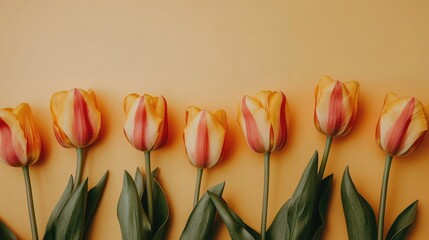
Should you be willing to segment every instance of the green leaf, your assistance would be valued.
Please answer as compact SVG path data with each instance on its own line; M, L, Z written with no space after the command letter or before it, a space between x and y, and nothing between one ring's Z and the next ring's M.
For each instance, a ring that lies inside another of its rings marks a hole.
M386 240L400 240L405 239L407 233L414 220L416 214L418 202L418 200L414 202L401 212L392 225L387 235Z
M315 206L319 207L318 208L318 211L314 211L314 220L315 218L314 227L314 233L313 240L317 240L321 238L322 231L325 225L325 220L331 191L332 187L332 184L333 174L332 174L322 180L320 187L318 190L319 195L318 198L319 199Z
M193 209L188 219L184 229L181 235L180 240L186 240L190 239L197 240L204 240L209 239L211 233L213 220L214 220L216 212L216 208L210 199L209 195L206 192ZM209 191L219 196L221 196L224 190L225 182L223 182L211 188Z
M360 195L355 186L350 176L348 166L345 170L342 180L341 189L341 193L342 203L346 221L347 226L348 236L350 240L371 240L376 239L377 232L377 228L375 215L373 210L369 203L365 199L364 197Z
M164 191L159 183L156 179L157 175L158 177L159 169L157 168L152 171L152 187L153 207L154 215L153 224L151 232L153 237L152 239L163 239L165 233L167 224L169 217L169 212L168 203ZM147 213L147 198L146 193L144 190L142 200L142 206ZM144 185L147 183L144 181Z
M95 187L92 188L88 193L87 204L86 208L85 221L85 232L87 232L88 227L100 201L106 182L108 175L109 171L106 171L106 172L102 177Z
M286 239L290 240L301 239L313 239L313 231L308 230L312 225L315 202L317 197L317 190L318 178L317 174L318 160L318 155L316 151L303 173L297 187L292 196L281 208L277 214L267 232L267 239L277 239L282 240Z
M150 225L146 215L141 204L137 189L134 182L132 178L126 170L124 173L123 185L117 208L117 214L121 229L122 239L126 240L130 239L137 240L144 239L148 239L150 234Z
M62 195L53 210L48 221L47 226L45 231L44 240L50 240L55 239L55 226L54 224L57 219L67 200L71 194L73 190L74 185L72 176L70 176L68 183Z
M87 179L77 187L70 196L59 214L57 219L54 224L55 224L55 239L59 239L78 240L82 239L84 232L85 212L87 199L88 183L88 179Z
M164 239L164 235L166 231L167 224L169 217L169 212L168 203L164 192L161 186L158 181L154 178L153 185L154 215L153 223L155 231L154 230L155 234L153 235L153 239L155 240L159 240Z
M17 240L17 239L13 232L8 228L6 224L1 221L0 222L0 239L5 240Z
M225 202L217 195L209 191L207 193L214 204L218 212L226 226L229 232L231 239L236 240L259 240L260 236L254 231L247 231L250 227L244 224L244 223L236 214L232 212L232 210L228 208Z
M142 199L144 191L145 185L142 175L139 168L137 167L134 180L138 193L140 200Z

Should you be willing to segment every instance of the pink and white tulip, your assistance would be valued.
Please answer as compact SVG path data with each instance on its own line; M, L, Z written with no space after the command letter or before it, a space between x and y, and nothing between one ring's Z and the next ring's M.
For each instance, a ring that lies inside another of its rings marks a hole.
M226 114L224 110L218 110L213 114L206 110L202 110L196 107L189 107L186 111L186 127L184 130L184 139L186 151L190 161L196 168L210 168L217 164L222 155L227 127Z
M286 96L281 91L260 91L254 96L245 96L239 104L237 121L239 124L250 148L254 151L260 153L280 151L284 146L286 144L288 131L288 109Z
M35 163L39 158L41 150L41 142L39 134L35 124L30 106L26 103L22 103L13 109L10 108L0 109L0 160L9 166L18 167L23 167Z
M163 96L153 97L147 94L141 96L137 94L128 94L124 100L123 108L126 115L126 117L123 128L126 136L131 145L135 148L141 151L152 151L163 147L167 143L168 130L167 103Z

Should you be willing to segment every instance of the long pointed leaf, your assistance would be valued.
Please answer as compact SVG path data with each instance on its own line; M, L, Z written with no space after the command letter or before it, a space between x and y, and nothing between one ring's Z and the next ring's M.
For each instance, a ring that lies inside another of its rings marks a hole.
M154 178L153 185L153 189L154 211L154 230L155 228L153 240L160 240L164 239L164 237L169 217L169 212L168 203L164 192L161 186L158 181Z
M414 202L401 212L392 225L387 235L386 240L401 240L405 239L407 233L414 220L416 214L418 202L418 200Z
M68 199L55 222L55 239L59 239L78 240L82 239L84 232L85 212L87 199L88 183L88 178L82 183L81 183Z
M63 208L67 200L70 196L73 190L74 185L72 176L70 176L68 183L62 195L53 210L48 221L47 226L45 231L44 240L50 240L55 239L55 228L54 223L58 217L59 214Z
M313 235L309 229L310 228L313 220L313 215L315 203L317 196L317 190L316 192L318 178L317 177L318 155L316 151L303 173L297 187L292 196L281 208L278 212L267 232L267 239L283 240L286 239L291 240L312 239Z
M343 208L346 220L348 234L349 240L371 240L376 239L377 232L377 228L374 211L370 205L365 199L364 197L360 195L355 186L350 176L349 172L349 168L347 167L344 173L341 186L341 195Z
M256 240L261 238L258 236L253 236L250 232L245 229L249 227L242 224L244 224L242 220L238 221L236 220L237 214L235 217L230 213L232 212L227 206L225 202L217 195L211 192L207 192L210 198L214 204L218 212L226 226L229 232L231 239L236 240Z
M319 199L315 206L317 209L314 213L315 224L313 230L314 228L314 233L313 240L319 240L321 237L322 231L325 225L325 220L328 206L328 202L329 202L332 185L333 174L332 174L322 180L320 187L318 190L319 195L318 198Z
M148 239L150 234L150 225L146 215L141 204L137 189L133 180L126 170L124 173L123 185L117 208L117 214L121 229L122 239L126 240L130 239L137 240Z
M94 214L96 210L100 200L105 187L106 182L108 175L109 171L106 171L106 172L102 177L95 187L92 188L88 193L87 204L85 218L85 232L87 232L87 230Z
M197 204L193 209L188 219L184 229L181 235L180 240L186 240L190 239L197 240L204 240L209 239L211 231L213 221L216 213L216 209L210 198L206 192L200 200L199 200ZM224 189L225 182L223 182L209 189L209 191L221 197Z
M1 221L0 222L0 239L5 240L17 240L17 239L13 232L8 228L6 224Z

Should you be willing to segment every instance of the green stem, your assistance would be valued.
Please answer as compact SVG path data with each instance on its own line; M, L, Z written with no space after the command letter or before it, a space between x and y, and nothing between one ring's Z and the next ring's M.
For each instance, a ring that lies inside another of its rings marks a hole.
M264 155L264 182L263 201L262 211L261 226L261 234L262 240L265 240L266 236L267 213L268 208L268 204L269 184L269 180L270 156L270 152L266 152Z
M197 168L197 175L195 191L194 198L194 205L193 203L194 207L195 207L199 200L200 189L202 176L203 172L203 168Z
M331 136L327 136L325 144L325 147L323 156L320 167L318 175L318 179L321 180L323 179L324 172L326 167L328 158L330 151L331 146L333 139L333 137Z
M38 236L37 225L35 216L34 205L33 200L31 183L28 164L27 166L22 167L22 168L24 175L26 188L28 209L30 220L31 225L32 237L33 240L38 240Z
M387 194L388 182L391 165L393 157L392 155L387 155L386 157L382 185L380 201L379 210L379 214L378 233L377 238L378 240L382 240L383 238L384 224L385 211Z
M76 148L77 156L77 164L76 169L75 180L74 189L76 189L81 182L82 175L84 162L84 154L85 149L83 148Z
M146 178L147 197L148 207L148 216L151 227L153 227L153 201L152 182L151 164L150 157L150 151L146 151L144 152L145 158Z

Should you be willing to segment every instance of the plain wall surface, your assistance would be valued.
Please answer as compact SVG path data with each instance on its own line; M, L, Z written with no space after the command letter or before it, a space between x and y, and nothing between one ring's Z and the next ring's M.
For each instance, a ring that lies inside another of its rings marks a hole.
M194 105L213 111L224 108L228 118L227 149L224 159L215 167L204 172L201 191L226 180L224 198L246 223L259 231L262 201L263 177L263 156L249 150L236 120L238 102L245 95L252 95L262 89L281 90L286 94L290 109L290 130L287 144L282 151L272 154L268 226L284 202L291 196L306 165L315 150L323 152L325 137L315 129L313 121L314 88L324 74L341 81L356 80L361 84L357 122L348 135L334 140L325 174L334 173L333 188L324 239L348 239L340 195L341 177L346 166L350 166L350 172L357 187L374 208L377 215L385 155L375 142L375 130L385 94L392 91L401 96L414 96L427 105L429 101L429 22L427 1L241 1L0 1L0 108L13 107L24 101L30 104L42 138L43 152L41 159L30 168L39 233L42 238L50 214L66 185L70 174L75 172L75 150L62 148L54 137L49 107L50 97L54 92L78 87L95 91L102 116L102 129L98 140L89 148L84 173L92 187L107 169L110 174L104 194L90 231L89 239L120 239L120 228L116 214L124 170L134 173L137 166L144 170L144 156L127 142L122 129L123 120L122 101L126 95L133 92L164 96L167 100L170 127L168 145L152 154L152 166L161 168L159 178L170 203L170 218L167 239L178 239L192 208L196 171L187 159L182 138L186 106ZM408 239L426 239L429 234L429 141L426 137L421 146L409 156L394 158L389 185L385 226L385 232L400 212L416 199L420 199L416 219ZM22 170L0 164L0 218L10 226L21 240L31 238ZM220 223L216 239L229 239L226 226Z

